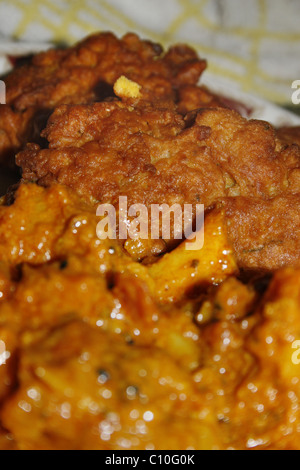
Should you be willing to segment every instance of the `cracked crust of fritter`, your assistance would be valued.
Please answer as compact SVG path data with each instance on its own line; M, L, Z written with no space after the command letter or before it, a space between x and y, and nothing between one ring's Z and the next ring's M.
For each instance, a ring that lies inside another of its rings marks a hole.
M288 147L279 141L272 126L264 121L246 120L235 111L223 108L200 109L189 113L184 117L171 108L161 108L143 100L137 101L116 101L74 106L66 105L57 108L50 118L42 135L48 142L48 148L41 149L37 144L29 144L26 149L17 155L17 163L23 168L23 179L37 182L45 186L55 181L69 186L88 201L94 203L108 202L117 205L119 196L128 196L128 204L140 203L145 205L167 203L191 204L202 203L207 209L225 198L249 198L249 209L253 198L260 203L285 195L292 195L298 202L300 165L300 152L297 146ZM245 249L237 250L243 260L244 265L271 267L288 264L294 252L282 254L282 250L275 253L273 259L267 256L254 263L252 257L245 258ZM269 223L275 227L281 224L278 210ZM244 237L238 227L231 236L239 247L235 237ZM141 257L151 255L151 243L146 250ZM253 214L249 214L244 223L253 219ZM290 244L283 244L283 250L289 250ZM290 238L290 233L285 233L284 238Z
M158 44L142 39L130 32L120 39L113 34L103 32L94 34L75 45L64 49L54 49L35 55L28 64L17 67L5 78L6 86L6 99L7 105L0 110L0 164L13 164L15 151L20 149L27 141L40 143L39 133L45 126L50 113L60 104L80 104L101 101L114 96L113 84L122 75L141 84L143 96L149 100L160 100L171 103L178 101L178 88L186 86L195 86L206 65L206 61L198 57L194 50L184 45L178 45L171 47L166 51ZM205 101L210 99L208 90L205 94ZM184 99L181 99L182 108L186 108ZM6 117L9 112L9 123ZM197 102L201 103L200 95Z
M278 127L277 132L278 138L285 144L289 145L293 145L294 144L300 146L300 126L283 126L279 128Z

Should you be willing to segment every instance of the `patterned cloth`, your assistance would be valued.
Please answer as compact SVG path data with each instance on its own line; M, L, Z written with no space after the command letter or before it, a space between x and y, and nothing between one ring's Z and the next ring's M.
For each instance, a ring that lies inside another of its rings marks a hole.
M210 73L238 86L241 90L252 93L278 103L291 103L291 85L293 81L300 78L300 31L299 24L300 4L299 0L104 0L0 0L0 32L7 37L38 43L49 42L73 43L90 33L101 30L112 30L119 36L133 30L142 37L162 43L165 47L172 43L185 42L196 48L199 54L208 59L208 69ZM5 42L0 40L0 53Z

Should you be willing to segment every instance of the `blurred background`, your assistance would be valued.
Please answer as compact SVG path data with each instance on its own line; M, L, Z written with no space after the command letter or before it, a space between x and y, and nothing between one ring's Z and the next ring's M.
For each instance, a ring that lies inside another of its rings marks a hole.
M166 47L170 44L184 42L189 44L208 60L208 72L212 76L221 77L225 81L243 91L254 94L299 112L300 106L292 106L291 99L292 92L291 85L294 80L300 79L300 31L299 24L300 0L105 0L0 0L0 53L3 67L9 67L5 60L5 53L12 48L11 39L23 40L27 43L21 50L24 54L34 44L37 49L43 49L54 43L63 43L72 44L90 33L101 30L110 30L121 36L129 31L134 31L142 37L159 42Z

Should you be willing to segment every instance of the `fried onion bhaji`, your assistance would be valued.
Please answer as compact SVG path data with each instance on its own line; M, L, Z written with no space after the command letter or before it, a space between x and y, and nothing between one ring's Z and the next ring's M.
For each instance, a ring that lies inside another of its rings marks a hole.
M72 48L51 51L35 56L28 66L17 68L7 77L8 103L0 111L0 143L2 160L17 150L16 163L22 168L22 179L0 199L0 450L140 450L231 449L300 450L299 414L300 320L300 149L296 140L263 121L245 119L240 111L196 83L207 64L185 45L171 47L165 54L159 46L129 33L120 40L109 32L91 36ZM204 204L203 244L190 251L194 239L176 238L174 231L157 239L102 239L99 235L98 204L111 204L119 211L119 196L126 196L128 207L136 203L145 205L151 217L151 204L190 204L195 211L196 204Z
M300 126L284 126L277 129L277 134L279 139L284 143L289 145L296 144L300 147Z
M122 195L128 197L128 206L137 203L145 204L150 211L151 204L192 204L203 203L206 209L216 204L224 204L228 217L228 232L241 268L268 270L297 263L300 259L299 225L300 151L298 146L286 146L277 139L275 131L268 123L256 120L247 120L234 110L219 108L202 109L189 112L185 117L173 110L154 106L147 101L123 98L123 101L104 102L85 105L64 105L57 108L49 119L48 124L42 135L48 142L48 148L41 149L37 144L28 144L26 149L18 154L16 160L23 170L23 179L46 186L55 181L69 186L88 201L95 204L107 202L118 206L118 198ZM129 240L124 246L136 259L144 259L168 250L173 240L142 242L135 244Z
M140 40L136 34L129 33L119 40L112 32L94 34L72 47L61 49L54 49L35 55L28 64L17 67L4 79L6 84L6 104L0 107L0 163L13 165L15 152L27 142L41 142L40 133L46 123L49 116L56 106L65 103L79 104L100 101L114 96L113 83L122 75L141 84L143 88L143 95L150 100L162 100L171 104L178 100L177 94L180 88L186 86L194 86L198 97L198 105L201 104L201 97L197 91L196 83L206 66L206 61L199 58L194 50L184 45L171 46L165 53L160 45L146 40ZM203 98L206 103L215 99L207 90L203 91ZM188 106L182 97L181 104L184 109Z

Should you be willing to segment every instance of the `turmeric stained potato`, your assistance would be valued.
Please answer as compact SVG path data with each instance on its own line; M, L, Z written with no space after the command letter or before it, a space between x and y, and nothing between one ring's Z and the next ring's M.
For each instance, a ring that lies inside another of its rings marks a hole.
M197 253L181 250L180 246L154 264L143 265L131 258L117 240L99 240L96 234L97 218L90 206L65 187L55 184L46 189L33 184L20 184L12 205L0 207L1 231L0 236L6 249L1 251L0 346L2 448L31 449L155 449L298 448L299 440L296 426L288 422L298 414L293 402L299 394L297 365L292 364L292 344L300 333L298 325L300 274L291 268L276 273L267 288L261 289L262 280L245 283L237 278L237 268L225 270L217 283L220 244L213 242ZM178 281L178 291L174 298L162 297L161 290L169 273L163 263L172 265L171 256L180 263L190 262L190 253L197 257L199 270L208 256L216 261L216 266L202 272L202 276L186 278L180 267L185 282ZM220 223L224 220L222 210L207 218L207 233L220 233ZM203 321L204 308L210 315ZM228 242L222 239L225 249Z

